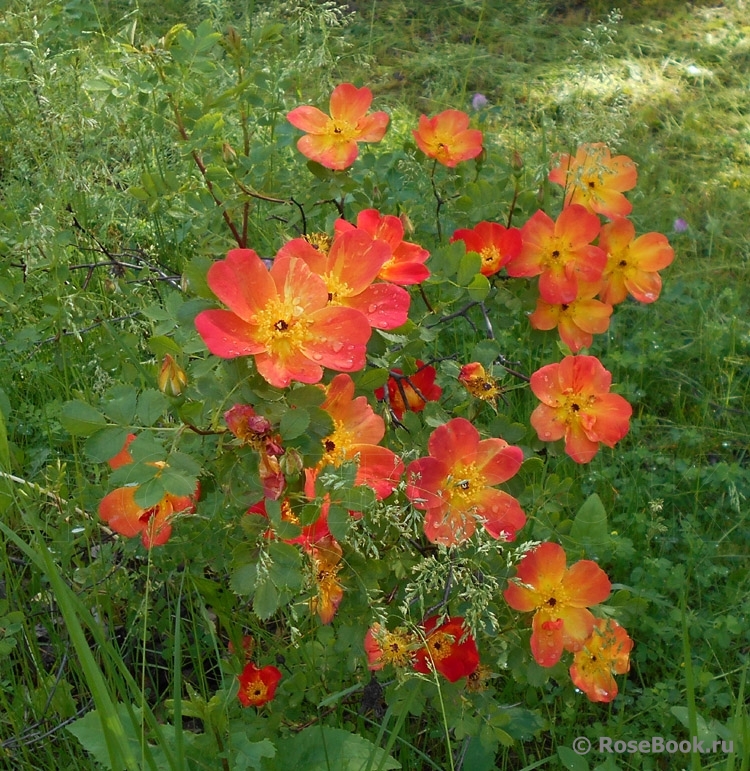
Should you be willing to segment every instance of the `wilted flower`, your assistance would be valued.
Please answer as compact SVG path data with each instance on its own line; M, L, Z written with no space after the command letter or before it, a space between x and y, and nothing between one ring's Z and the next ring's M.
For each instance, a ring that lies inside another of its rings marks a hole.
M419 359L415 361L418 368L417 372L409 376L404 376L399 368L392 371L396 376L391 375L387 380L388 402L397 419L401 420L405 411L421 412L424 408L427 401L438 401L442 394L442 388L435 383L436 369L430 365L426 365ZM385 387L375 389L375 395L378 400L383 400L385 396Z
M466 113L456 110L445 110L431 119L424 115L420 116L418 129L412 132L419 149L429 157L448 167L454 167L460 162L477 157L483 150L483 138L481 130L469 129L470 118Z
M574 660L569 672L574 685L586 694L590 701L608 703L617 696L618 688L614 675L626 674L630 668L629 655L634 643L625 630L615 620L598 618L595 622L591 635L584 643L582 648L575 653Z
M314 106L300 106L288 113L287 118L293 126L308 133L297 142L298 150L308 158L332 170L342 170L348 168L355 160L358 154L357 142L378 142L383 138L390 118L384 111L367 114L373 99L372 91L367 87L358 88L347 82L336 87L330 98L330 117Z
M239 685L238 697L241 703L245 707L253 706L260 707L273 699L278 685L282 677L281 672L274 666L266 666L260 669L252 662L248 662L238 677Z
M611 583L603 570L592 560L581 560L566 569L566 555L561 546L546 541L526 554L518 564L516 576L504 592L505 601L514 609L523 612L535 611L532 623L531 650L535 660L543 667L552 667L560 660L563 650L579 651L590 636L594 627L594 617L587 608L606 600L610 593Z
M319 540L311 547L310 554L313 568L316 587L316 594L310 601L310 608L312 612L317 612L322 624L330 624L343 598L343 588L337 577L341 567L342 552L341 545L330 535Z
M490 402L495 407L497 398L502 394L502 389L497 383L496 379L487 373L483 365L478 362L474 362L462 366L459 374L458 379L471 395L481 400Z

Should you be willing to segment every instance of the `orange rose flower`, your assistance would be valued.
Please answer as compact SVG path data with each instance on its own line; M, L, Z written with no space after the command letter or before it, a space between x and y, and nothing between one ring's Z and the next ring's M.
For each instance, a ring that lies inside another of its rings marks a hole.
M483 136L481 131L469 128L470 119L466 113L456 110L445 110L431 119L424 115L420 116L418 129L412 132L419 149L429 157L448 167L454 167L460 162L477 157L483 150Z
M282 677L281 672L274 666L267 666L259 668L252 662L248 662L238 677L239 685L238 697L241 703L245 707L253 706L260 707L273 699L278 685Z
M371 90L365 87L358 88L348 83L336 86L330 98L330 117L314 106L300 106L288 113L287 118L292 125L307 133L297 143L298 150L308 158L332 170L343 170L352 165L358 155L358 142L378 142L384 137L390 117L384 112L368 113L373 97Z
M505 600L513 609L523 612L535 611L532 623L531 650L537 663L545 667L555 666L564 650L577 651L582 648L594 629L595 618L587 608L603 601L610 595L611 583L603 570L592 560L581 560L566 569L566 554L558 544L546 542L526 554L518 564L516 578L512 579L504 593Z
M617 696L618 688L614 675L626 674L629 670L629 655L634 643L625 630L615 620L598 618L595 622L591 635L584 643L582 648L575 653L573 664L568 671L575 686L586 694L592 702L610 702Z
M637 180L637 171L635 163L628 157L623 155L612 157L608 148L602 143L580 145L574 158L567 154L561 154L558 158L558 164L549 174L550 181L565 187L565 207L574 204L581 204L590 212L612 218L629 215L633 206L622 193L633 188Z
M407 481L406 494L416 508L426 511L424 530L429 541L450 546L462 543L472 537L478 522L496 539L514 540L517 531L525 524L526 518L517 500L506 492L495 489L493 485L505 482L517 473L523 460L523 451L499 438L480 440L479 431L465 418L455 418L434 430L428 441L429 456L412 462L407 469Z
M426 644L416 652L414 670L427 675L434 670L446 677L450 682L454 682L473 673L479 665L479 655L475 641L464 626L464 619L460 617L451 617L438 625L438 616L432 616L424 622L423 629Z
M208 283L214 293L230 310L205 310L195 318L195 326L211 353L226 359L253 354L258 372L273 386L284 389L294 380L314 384L322 379L324 366L339 371L357 371L365 366L366 345L372 331L364 315L356 309L330 306L325 281L313 273L304 261L294 257L278 257L269 271L255 252L248 249L235 249L228 252L226 259L213 263L208 272Z
M577 355L565 357L561 363L547 365L532 374L530 381L531 390L542 403L532 413L530 421L542 441L555 441L565 437L565 451L576 463L589 463L598 451L600 442L612 447L627 434L632 410L630 404L621 396L610 393L611 375L594 356Z
M606 254L602 249L591 244L599 234L600 224L599 218L578 205L572 205L563 209L556 222L541 210L535 213L521 229L523 244L521 253L507 264L508 275L515 277L529 277L540 275L539 292L542 299L549 304L572 303L578 296L578 281L593 283L600 280L606 264Z
M670 265L674 258L674 251L664 234L654 232L645 234L635 239L635 226L627 219L621 218L602 226L599 238L599 245L607 255L607 262L604 270L600 295L603 301L613 305L624 301L629 293L637 300L643 303L650 303L658 299L662 284L658 271Z
M519 256L522 248L522 240L521 231L517 228L507 228L500 224L484 221L478 224L472 229L457 229L450 239L451 243L461 239L465 243L467 251L475 252L479 254L482 260L481 267L481 273L488 277L498 273L500 269L513 259Z

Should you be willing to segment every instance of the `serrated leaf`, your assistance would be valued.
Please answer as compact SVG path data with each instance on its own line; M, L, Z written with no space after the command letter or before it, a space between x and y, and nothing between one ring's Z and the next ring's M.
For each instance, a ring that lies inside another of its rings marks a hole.
M118 385L108 391L102 404L102 411L115 423L121 426L128 426L132 424L136 409L137 395L135 388L125 385Z
M164 335L156 335L149 338L147 344L150 350L158 357L163 357L166 353L175 356L182 354L182 349L173 339Z
M73 435L80 436L89 436L108 424L104 416L90 405L81 401L76 400L65 403L62 408L61 415L61 423L66 430Z
M129 433L127 429L119 427L107 427L97 431L89 436L84 445L84 450L87 456L92 460L99 463L106 462L115 456L123 447Z
M287 401L289 405L297 407L320 406L326 397L325 391L321 388L315 385L304 385L287 392Z
M348 510L339 506L332 505L329 509L328 518L328 524L331 534L335 539L340 541L345 539L348 533L351 518Z
M300 408L290 409L283 414L279 426L279 432L283 440L292 440L302 435L306 430L310 424L311 418L307 410Z
M590 495L577 512L570 530L570 537L587 550L595 553L607 547L611 540L608 527L607 515L603 504L598 495L595 493Z
M376 369L370 369L365 371L355 378L356 387L363 391L372 391L385 385L389 376L389 370L385 368L378 368Z
M241 596L249 597L255 591L257 576L257 568L256 564L245 564L236 569L230 577L230 587L232 591Z
M468 284L467 289L469 296L473 301L478 302L484 301L489 293L491 286L487 277L480 273L476 273Z
M236 732L231 734L231 746L237 753L234 758L231 767L234 771L246 771L250 769L260 770L263 766L263 758L273 758L276 754L276 748L270 740L266 739L259 741L251 741L244 732Z
M480 255L475 252L467 252L461 259L459 265L457 275L457 283L461 286L468 286L474 277L480 273L482 261Z
M257 616L262 620L267 620L275 613L278 608L279 602L279 593L272 581L267 580L256 585L253 601L253 609Z
M166 491L162 478L159 476L148 480L140 485L136 490L134 497L135 502L141 507L145 509L151 508L157 504L165 497Z
M197 481L196 477L192 475L186 475L171 467L168 467L163 469L159 477L165 491L175 496L191 496L195 493Z
M589 765L587 761L583 756L576 753L573 749L564 746L557 748L558 756L564 768L570 771L589 771Z

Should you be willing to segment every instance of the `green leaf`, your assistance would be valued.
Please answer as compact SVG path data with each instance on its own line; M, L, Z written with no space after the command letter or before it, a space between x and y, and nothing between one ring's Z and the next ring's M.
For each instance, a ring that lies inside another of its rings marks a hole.
M254 564L246 564L242 565L233 572L230 579L230 587L232 591L241 596L250 597L255 590L257 577L257 566Z
M569 537L588 552L595 554L607 548L611 541L608 526L606 511L602 502L598 495L595 493L590 495L577 512L570 530Z
M576 753L573 749L566 747L558 747L557 752L563 767L572 771L589 771L589 765L587 761L583 756Z
M468 286L475 276L480 273L481 267L481 258L479 254L475 252L467 252L460 260L457 276L457 281L460 286Z
M165 490L169 493L175 496L191 496L195 493L197 481L196 477L192 475L186 475L171 467L164 468L159 477Z
M147 343L150 350L158 357L162 357L166 354L177 356L182 354L182 349L172 338L162 335L157 335L150 338Z
M141 424L145 426L152 426L162 417L168 405L167 397L162 393L155 389L149 389L142 392L138 398L137 415Z
M335 539L340 541L346 538L350 525L351 516L347 509L337 506L332 505L329 510L328 519L328 524L330 532Z
M473 301L482 302L486 298L489 293L491 286L487 277L480 273L476 273L467 286L468 294Z
M232 748L237 751L231 766L234 771L246 771L250 769L263 769L263 758L273 758L276 754L276 748L270 740L266 739L259 741L251 741L243 731L231 733L230 738Z
M275 613L279 605L279 592L270 579L256 585L255 593L253 599L253 609L257 616L262 620L267 620Z
M84 451L90 459L96 462L106 462L115 456L123 447L129 433L127 429L118 427L107 427L97 431L89 436L84 445Z
M139 486L134 495L135 502L140 506L145 509L151 508L160 502L167 492L162 479L160 476L148 480Z
M287 393L287 401L290 406L298 407L319 406L325 399L325 391L321 388L315 385L303 385L292 390Z
M295 409L290 409L282 415L279 428L280 436L285 440L291 440L296 438L303 434L309 426L311 418L309 413L305 409L297 408Z
M308 727L293 737L282 739L277 743L278 756L284 759L284 769L297 768L307 771L329 771L333 769L340 771L361 771L367 767L387 771L402 768L401 764L367 739L342 729L319 725Z
M389 370L385 368L378 368L364 371L360 375L355 377L356 386L359 390L366 391L372 391L385 385L389 376Z
M122 426L128 426L132 424L136 409L137 393L133 386L119 385L110 389L105 396L102 406L103 413L115 423Z
M76 400L65 403L62 408L61 417L61 423L66 430L73 435L80 436L89 436L108 424L105 417L98 411L85 402Z

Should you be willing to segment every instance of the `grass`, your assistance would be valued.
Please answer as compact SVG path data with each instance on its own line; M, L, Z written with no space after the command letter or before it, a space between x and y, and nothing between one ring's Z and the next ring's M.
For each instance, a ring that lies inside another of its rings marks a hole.
M701 734L734 740L735 756L692 756L693 767L747 769L749 732L746 705L750 466L748 460L750 345L750 281L748 277L750 186L750 31L743 2L635 2L613 15L613 3L362 0L344 6L328 3L322 25L317 3L141 2L35 4L11 0L0 14L0 70L9 87L0 93L0 296L3 380L0 384L0 410L7 424L7 453L0 434L0 465L36 486L0 480L4 538L0 558L0 767L31 769L96 767L65 725L93 707L113 716L108 752L128 757L127 720L177 724L225 729L208 702L227 674L220 641L251 624L249 610L222 585L230 559L203 542L190 545L195 562L210 560L215 571L198 577L167 555L155 555L152 578L144 578L142 551L101 538L94 515L100 493L99 470L86 460L82 440L70 438L59 421L63 401L96 398L117 380L151 386L154 367L143 337L171 333L184 308L169 305L168 277L189 271L194 255L215 255L227 248L221 222L201 199L203 185L174 147L166 118L150 96L153 82L122 75L114 41L147 43L182 21L194 28L205 18L248 31L278 20L288 27L267 49L280 70L275 97L320 102L333 84L345 80L372 86L379 106L409 120L453 106L470 111L473 93L484 93L490 105L472 116L506 154L521 153L526 188L539 186L548 161L539 137L551 151L568 151L582 141L606 141L639 163L639 186L632 199L638 230L667 232L677 252L660 300L652 306L625 305L597 349L635 409L634 429L616 453L604 452L591 465L571 472L564 458L556 467L573 478L567 493L548 477L531 500L540 531L565 536L571 524L566 502L597 492L609 512L611 572L621 584L622 619L636 641L631 672L611 709L583 703L555 679L538 688L538 671L509 666L496 686L501 703L523 702L543 714L547 729L498 752L497 768L575 768L556 750L570 746L582 726L624 738ZM389 690L389 711L381 722L360 716L348 701L324 707L339 725L369 731L408 768L432 767L418 753L434 756L453 741L455 753L432 760L439 767L484 767L475 744L444 738L445 703L432 719L408 714L403 694ZM310 704L352 684L347 673L335 672L332 640L306 629L302 649L311 670L322 666L325 674L308 686ZM136 267L126 282L114 272L86 268L98 243ZM670 756L590 757L604 768L672 768ZM540 334L534 351L508 350L509 359L528 363L555 346ZM195 756L178 742L163 738L155 758ZM250 229L271 244L278 234L257 214ZM144 204L125 190L157 185L161 196ZM207 507L221 517L218 493L209 487ZM281 644L284 632L269 627L266 643ZM510 395L519 415L527 414L528 400ZM268 126L288 141L280 120L270 116ZM131 715L113 709L112 701L135 705ZM684 234L672 231L677 217L690 225ZM443 230L462 218L453 208ZM396 148L409 136L386 139Z

